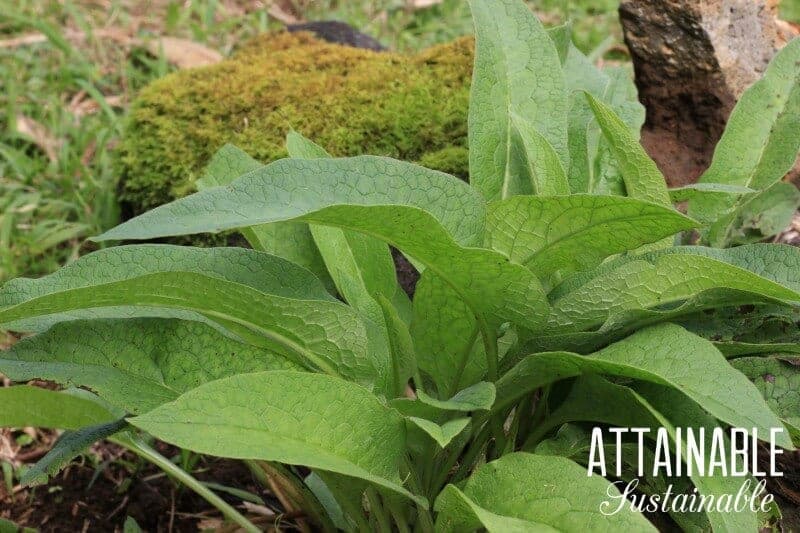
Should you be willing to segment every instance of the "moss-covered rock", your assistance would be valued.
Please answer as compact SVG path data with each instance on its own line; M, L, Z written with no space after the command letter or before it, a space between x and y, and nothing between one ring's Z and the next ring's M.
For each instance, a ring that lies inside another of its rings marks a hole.
M210 67L178 72L148 85L133 104L126 130L117 152L121 197L128 214L136 214L194 191L194 182L214 152L229 141L265 163L286 156L283 139L291 127L316 141L337 157L371 153L413 161L463 177L467 176L467 112L473 50L472 39L463 39L410 56L352 48L323 42L306 33L264 34L244 46L230 59Z

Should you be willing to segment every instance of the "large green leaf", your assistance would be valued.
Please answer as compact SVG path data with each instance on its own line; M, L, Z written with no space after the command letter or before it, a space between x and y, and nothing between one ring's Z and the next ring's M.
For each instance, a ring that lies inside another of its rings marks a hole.
M475 25L476 47L473 79L471 89L469 117L470 171L471 183L489 200L505 198L517 194L528 194L536 190L532 184L540 184L553 168L556 161L561 162L562 174L556 179L563 181L563 169L568 168L567 132L567 101L562 70L555 46L536 16L522 3L515 0L471 0L470 4ZM555 187L542 187L546 190L559 189Z
M308 271L288 261L272 255L240 248L196 248L165 245L133 245L105 249L87 255L49 275L38 279L17 278L8 282L0 289L0 309L61 292L105 283L116 282L156 272L193 272L248 286L266 293L289 298L335 301L316 277ZM60 320L94 316L90 311L27 321L23 321L6 325L7 329L26 331L40 331Z
M541 278L546 279L558 270L563 275L596 266L606 257L637 248L644 244L654 242L695 226L694 222L671 208L626 197L587 195L549 197L516 197L490 204L487 222L487 245L505 254L513 261L527 266Z
M76 430L87 426L115 421L118 417L103 406L96 402L81 396L30 386L21 385L9 387L0 388L0 427L38 427Z
M583 356L566 352L549 352L527 356L502 377L497 383L497 400L494 407L499 410L539 387L558 380L587 373L596 373L638 379L672 387L689 397L718 419L737 427L758 428L762 435L768 434L770 428L781 427L781 422L768 406L750 381L730 366L722 354L708 341L672 324L664 324L642 330L619 342L588 356ZM779 444L791 448L791 440L784 436Z
M285 260L268 254L237 248L202 249L160 245L140 245L107 249L86 256L53 274L37 280L18 279L7 283L0 292L0 321L7 323L7 328L41 330L56 322L76 318L123 318L140 316L175 317L206 321L250 342L276 350L304 364L349 376L364 383L374 381L377 365L368 359L364 329L352 310L334 300L315 276L306 270Z
M566 458L522 453L512 453L480 467L467 481L462 491L449 484L436 500L436 510L440 512L438 526L444 531L471 531L484 527L491 532L520 531L590 531L594 532L639 531L657 531L642 515L634 512L627 506L615 514L606 516L600 511L602 502L608 498L607 494L615 489L602 477L588 476L585 469Z
M8 351L0 352L0 371L11 379L22 382L34 379L45 379L68 385L88 387L108 402L134 413L144 412L175 399L182 393L209 381L236 374L281 369L299 369L297 365L270 351L237 341L223 335L209 325L184 320L141 318L143 319L75 321L60 323L44 333L21 340Z
M619 163L619 168L625 187L628 196L664 205L671 205L665 179L654 162L647 154L639 142L638 136L632 134L629 128L610 106L600 101L590 93L586 92L585 96L608 142L612 152Z
M683 428L691 427L696 431L701 427L710 433L717 425L714 419L706 414L699 406L676 389L652 384L637 384L636 388L657 405L660 412L640 394L628 387L614 384L596 376L587 375L576 380L560 407L556 409L541 435L547 430L558 425L559 421L587 421L618 427L642 427L651 430L645 435L648 440L655 439L655 432L662 427L666 429L673 444L677 444L675 426ZM682 525L694 524L690 530L705 530L709 522L714 525L714 531L754 531L755 515L748 509L738 512L723 512L712 509L706 513L707 518L698 517L695 513L670 513ZM718 471L713 475L702 475L694 468L691 480L701 494L718 497L727 494L731 497L736 495L744 479L723 475ZM673 484L672 494L677 494L680 486L686 486L685 478L666 478L659 492L663 498L665 484ZM712 456L709 452L711 438L703 442L707 469ZM638 457L652 452L648 447L641 451L636 447L636 470L638 470ZM681 440L682 458L687 457L685 440ZM612 453L607 448L604 455L611 461ZM583 462L588 459L588 448L583 454ZM639 477L635 471L631 477Z
M774 302L800 303L800 250L789 246L758 244L723 250L700 247L678 247L607 262L593 271L576 275L564 282L551 293L552 312L549 325L556 331L564 331L594 328L608 322L631 323L646 323L653 320L661 320L709 307L731 304ZM641 312L653 309L653 314ZM681 306L682 301L691 304Z
M311 224L309 228L314 242L339 293L348 303L361 311L372 320L380 324L383 320L382 312L375 299L378 294L390 299L401 290L396 278L394 263L386 243L370 236L334 227L319 226ZM287 146L290 157L311 159L330 157L324 149L296 132L292 131L287 136Z
M381 404L375 396L357 385L331 376L287 371L275 371L238 375L208 383L186 393L173 402L165 404L141 416L129 419L130 423L167 442L201 453L234 458L266 460L309 467L365 480L405 496L412 496L402 486L399 469L405 449L405 424L399 413Z
M800 40L796 39L789 43L774 56L762 78L745 91L732 112L725 130L716 148L711 165L699 179L700 183L716 183L747 187L757 190L764 190L782 178L794 164L800 144ZM700 220L713 223L738 202L735 197L716 195L699 197L689 203L689 214Z
M254 249L271 253L307 268L323 281L327 288L334 285L330 278L306 223L289 221L245 227L238 229ZM198 190L227 185L238 178L264 166L240 149L230 144L226 144L215 153L204 172L204 176L197 181ZM286 139L292 139L292 131Z
M212 231L262 222L294 219L358 231L381 239L407 253L448 284L468 305L480 324L485 339L491 337L493 328L508 320L532 330L541 325L545 317L547 307L539 281L524 267L510 263L502 254L484 249L464 247L481 241L485 209L481 198L465 184L451 176L385 158L361 157L347 159L281 160L266 166L226 187L207 190L158 208L106 232L100 239L147 238L190 232Z

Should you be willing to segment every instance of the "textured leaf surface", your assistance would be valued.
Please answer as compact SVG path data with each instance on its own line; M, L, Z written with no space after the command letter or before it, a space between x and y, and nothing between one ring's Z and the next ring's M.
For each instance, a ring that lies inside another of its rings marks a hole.
M440 448L444 448L458 435L459 435L470 422L470 418L459 418L448 421L440 425L425 418L409 417L408 420L418 428L425 432L428 436L432 438Z
M0 388L0 427L36 427L66 429L77 429L92 425L114 421L117 417L98 403L83 397L62 392L58 392L31 386L20 385L10 387Z
M762 434L768 434L771 427L781 427L781 423L752 384L739 372L730 367L723 355L708 341L672 324L665 324L642 330L627 338L589 356L583 356L566 352L551 352L527 356L497 382L497 409L508 405L525 394L554 381L587 373L605 374L642 380L673 387L692 399L704 409L719 419L733 426L750 428L758 427ZM791 447L791 441L784 438L780 445Z
M765 189L782 178L794 164L800 144L800 40L795 39L782 48L773 58L762 78L745 91L732 112L725 130L715 150L711 165L699 179L699 183L717 183L742 186L758 190ZM714 221L736 203L736 199L723 196L697 198L689 204L689 215L704 221Z
M527 266L541 278L546 278L558 270L564 275L596 266L608 256L637 248L695 226L693 221L670 208L635 199L615 196L573 195L552 197L517 197L490 204L487 222L487 238L489 246L507 255L513 261Z
M566 458L522 453L512 453L480 467L467 481L461 496L477 508L506 519L515 519L514 526L507 530L504 522L484 521L480 510L471 515L462 513L463 501L459 503L459 491L451 485L442 493L436 503L442 521L454 531L463 531L482 526L492 531L595 531L599 532L634 531L657 531L642 515L634 512L628 507L613 515L605 516L600 511L600 505L607 497L610 483L598 476L587 477L585 469ZM553 529L541 529L542 524Z
M122 250L139 275L113 282L114 278L131 276L129 266L107 271L108 275L100 275L97 268L87 268L86 263L98 263L97 253L79 261L57 273L39 280L7 283L0 297L13 304L0 310L0 323L14 324L21 320L40 317L75 318L103 317L111 318L149 316L203 319L248 342L274 351L304 365L368 384L376 378L376 362L370 359L365 328L359 316L350 308L332 299L312 274L297 266L282 268L292 264L284 260L257 252L248 252L260 256L254 264L265 268L253 270L240 267L227 269L228 280L216 276L212 266L223 270L230 261L212 262L209 275L189 272L189 266L149 264L145 270L138 259L155 253L162 260L160 247L136 247L140 250ZM205 265L202 250L173 248L179 257L197 257L193 269L201 270ZM324 299L294 299L299 295ZM272 270L273 261L280 265L282 269ZM238 270L240 276L234 281L230 280ZM216 252L209 250L208 257L216 257ZM294 280L291 268L299 273ZM241 249L239 257L248 257Z
M127 427L127 422L123 419L115 421L87 427L72 431L68 431L61 435L52 449L30 469L26 470L20 480L21 485L28 486L43 484L63 469L76 457L85 451L94 443L107 438Z
M289 221L238 228L254 249L269 252L306 268L320 278L327 287L332 287L332 282L306 223ZM226 144L215 153L204 172L204 176L197 181L198 190L227 185L240 177L264 166L240 149L230 144ZM293 135L290 133L287 141Z
M782 357L751 357L734 359L731 363L735 368L751 379L771 407L790 428L796 438L800 438L800 370L797 365L798 361L794 356Z
M418 397L421 402L440 410L465 412L490 409L495 401L496 395L495 387L492 383L484 382L480 382L460 391L450 398L446 400L439 400L431 397L419 390Z
M333 227L318 226L309 225L313 241L339 293L348 303L361 311L376 323L382 323L382 313L375 299L378 294L391 299L400 289L396 279L394 264L387 245L374 237ZM293 130L287 136L287 147L290 157L310 159L331 157L323 148ZM295 222L287 222L291 224L300 224Z
M602 325L608 320L634 311L658 307L662 310L676 309L685 314L702 308L723 305L781 301L791 303L800 301L800 250L789 246L757 244L725 250L697 247L679 247L608 262L590 272L573 276L558 287L550 294L552 307L551 326L556 329L585 329ZM675 306L698 295L708 296L685 309Z
M0 352L0 371L11 379L21 382L37 379L51 380L61 384L88 387L108 402L134 413L144 412L176 398L182 393L209 381L236 374L271 370L301 368L270 351L233 340L205 324L181 320L145 319L74 321L58 324L46 332L21 340L8 351Z
M665 179L654 162L647 154L639 142L638 137L633 135L628 127L611 107L597 99L588 92L584 93L617 161L625 186L626 191L628 196L664 205L671 205Z
M213 231L261 222L296 219L358 231L381 239L407 253L447 282L469 306L472 312L490 322L502 323L507 320L532 328L541 324L546 306L538 280L522 266L510 264L501 254L488 250L462 247L481 240L485 210L482 200L469 186L451 176L385 158L359 157L350 159L280 160L267 166L225 188L211 189L160 207L112 229L99 238L149 238L189 232Z
M234 376L208 383L186 393L176 400L138 417L130 419L130 423L172 444L205 454L244 459L258 459L305 466L365 480L404 495L409 493L400 485L399 466L405 448L405 425L399 413L381 404L375 396L355 384L325 375L284 371L276 371Z
M476 47L469 116L470 181L489 201L531 192L530 163L537 169L536 175L545 175L552 157L541 153L542 142L537 147L535 138L526 134L529 130L540 134L557 155L563 168L568 168L567 137L567 101L562 70L555 46L536 16L524 5L514 0L471 0L470 4L475 25ZM513 125L512 113L526 123L523 131ZM536 151L529 154L528 148Z

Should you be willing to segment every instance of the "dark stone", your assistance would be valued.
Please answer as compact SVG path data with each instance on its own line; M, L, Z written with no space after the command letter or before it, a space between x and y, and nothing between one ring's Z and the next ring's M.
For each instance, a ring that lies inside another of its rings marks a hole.
M338 21L315 21L311 22L287 25L288 32L295 32L306 31L314 33L317 37L328 42L359 48L377 51L383 51L387 49L374 38L360 32L348 24Z

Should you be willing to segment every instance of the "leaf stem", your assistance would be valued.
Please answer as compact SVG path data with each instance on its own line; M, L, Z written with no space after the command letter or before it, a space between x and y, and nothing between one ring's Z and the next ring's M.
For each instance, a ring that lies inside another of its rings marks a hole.
M392 528L390 520L383 506L380 498L375 488L371 487L366 490L367 500L369 504L370 514L375 520L378 526L378 531L381 533L392 533Z
M188 487L220 511L225 517L238 525L249 533L258 533L262 531L230 505L188 473L152 448L139 438L131 434L117 436L111 439L134 453L160 467L163 471Z

